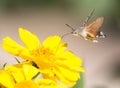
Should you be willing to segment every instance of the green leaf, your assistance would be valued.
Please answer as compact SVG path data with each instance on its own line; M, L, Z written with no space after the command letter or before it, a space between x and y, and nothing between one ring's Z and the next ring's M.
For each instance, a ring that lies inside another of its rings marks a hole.
M72 88L84 88L84 80L83 73L80 73L81 78L77 81L77 84Z

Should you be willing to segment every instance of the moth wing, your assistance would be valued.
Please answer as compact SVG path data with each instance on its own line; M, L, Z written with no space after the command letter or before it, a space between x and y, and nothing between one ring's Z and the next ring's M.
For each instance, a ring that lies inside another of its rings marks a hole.
M92 37L96 37L99 31L99 29L102 25L104 20L104 17L100 17L98 18L90 24L84 27L86 28L84 30Z

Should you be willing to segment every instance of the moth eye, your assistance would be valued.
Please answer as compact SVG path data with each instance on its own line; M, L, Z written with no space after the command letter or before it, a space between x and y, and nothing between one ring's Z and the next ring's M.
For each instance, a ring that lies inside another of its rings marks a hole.
M77 34L77 32L73 32L73 34Z

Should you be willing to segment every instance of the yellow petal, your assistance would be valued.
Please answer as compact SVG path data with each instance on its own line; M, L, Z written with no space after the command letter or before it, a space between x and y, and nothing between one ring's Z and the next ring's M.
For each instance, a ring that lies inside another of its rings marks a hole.
M70 70L71 69L67 69L59 66L56 68L58 68L61 74L63 74L63 76L67 79L71 81L77 81L79 77L80 77L79 72Z
M24 80L25 80L24 74L21 68L19 68L15 66L6 66L5 69L7 72L13 76L16 82L20 82Z
M35 83L39 84L39 87L42 88L66 88L66 86L62 84L60 84L52 80L48 79L43 79L41 80L37 80L37 82Z
M43 45L45 48L48 48L54 52L57 51L58 48L61 42L61 37L59 36L52 36L48 37L48 38L44 40Z
M19 55L19 53L21 53L24 49L25 51L25 48L21 46L9 37L4 37L6 38L3 38L2 48L8 52L15 55Z
M83 68L80 66L82 66L82 62L81 58L79 58L72 53L68 51L67 52L63 52L65 53L61 55L61 58L67 57L63 60L57 60L56 62L59 66L66 67L75 71L83 72Z
M11 76L6 72L2 70L0 70L0 84L1 84L7 88L14 88L14 82Z
M24 61L22 62L21 62L18 64L13 65L18 68L22 68L24 64L28 65L32 65L34 63L30 61Z
M21 40L29 50L32 50L40 46L40 42L37 36L34 34L30 32L29 31L22 28L19 28L19 35Z
M31 65L24 64L23 66L23 70L26 80L31 80L39 71L39 70Z
M69 86L74 86L76 83L76 81L72 81L66 78L61 72L61 70L60 72L57 68L55 71L54 69L54 72L59 79L60 81Z
M52 83L52 84L56 84L56 82L49 79L40 79L36 81L39 85L48 85Z
M40 88L38 86L34 81L30 80L27 80L20 82L16 84L14 88Z
M58 56L62 54L63 54L67 47L67 43L61 43L57 50L56 55Z

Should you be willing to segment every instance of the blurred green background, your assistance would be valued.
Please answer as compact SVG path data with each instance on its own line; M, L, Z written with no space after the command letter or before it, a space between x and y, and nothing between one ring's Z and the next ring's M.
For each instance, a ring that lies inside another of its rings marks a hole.
M84 84L84 88L120 88L120 45L120 0L0 0L0 43L2 43L2 38L6 36L11 36L12 38L20 43L22 42L20 42L17 30L18 27L22 27L28 29L38 35L41 41L42 40L43 41L47 36L52 35L62 35L68 32L71 32L69 28L65 26L66 23L69 24L75 28L77 28L84 20L89 13L91 9L95 9L95 11L89 23L94 20L98 17L100 16L104 16L105 20L101 30L106 33L107 37L106 39L99 39L99 44L94 44L90 42L70 35L65 37L63 40L67 42L68 42L68 49L72 50L72 51L83 59L85 70L86 68L86 73L82 74L82 78L84 78L84 82L82 80L78 81L78 85L79 85L83 86L81 83L85 83ZM2 66L6 61L9 64L15 63L14 56L11 55L5 52L4 52L2 48L0 48L0 66ZM81 88L77 86L76 86L75 88Z

